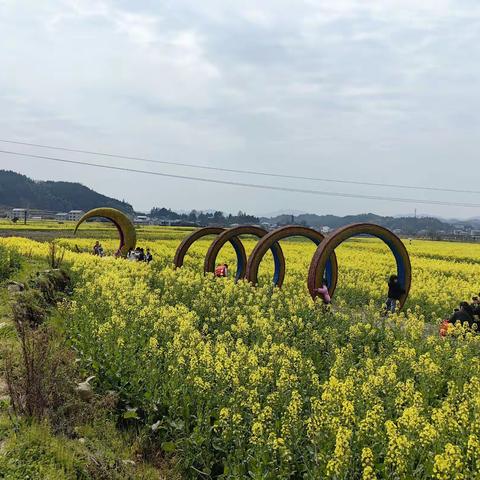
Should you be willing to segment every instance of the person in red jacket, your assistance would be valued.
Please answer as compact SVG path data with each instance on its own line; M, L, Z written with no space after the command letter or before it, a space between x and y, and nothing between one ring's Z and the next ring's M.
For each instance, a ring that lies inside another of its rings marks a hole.
M218 265L215 269L215 277L228 277L228 266L225 262L224 264Z

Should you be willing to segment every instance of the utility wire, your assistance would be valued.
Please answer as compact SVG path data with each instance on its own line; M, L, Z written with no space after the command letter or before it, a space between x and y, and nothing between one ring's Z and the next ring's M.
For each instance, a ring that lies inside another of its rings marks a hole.
M480 190L469 190L439 187L417 186L398 184L392 184L338 179L317 177L303 176L265 172L250 170L233 169L169 161L157 160L143 157L131 156L101 152L40 144L10 140L0 139L0 142L19 145L42 148L64 151L68 152L122 159L133 161L141 161L149 163L192 168L214 171L270 177L301 180L316 181L330 183L371 186L386 188L391 188L432 191L455 193L476 194L480 194Z
M376 200L404 203L409 203L450 206L480 208L480 204L450 202L435 200L427 200L392 197L353 194L337 192L327 192L316 190L283 187L268 185L245 183L198 177L179 175L123 167L71 160L61 158L37 155L4 150L0 150L0 153L17 156L41 159L70 164L95 167L119 171L123 171L133 173L138 173L178 179L197 181L214 184L219 184L242 187L275 191L310 194L324 196Z

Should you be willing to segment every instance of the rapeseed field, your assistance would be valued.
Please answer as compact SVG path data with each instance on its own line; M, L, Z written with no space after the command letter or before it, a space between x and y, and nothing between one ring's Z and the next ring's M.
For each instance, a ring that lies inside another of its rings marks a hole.
M171 267L174 252L184 232L180 231L157 239L140 236L140 244L151 249L155 260L149 265L110 257L96 258L89 253L95 239L60 239L56 241L67 249L65 259L74 275L75 291L61 307L67 335L87 376L93 375L96 392L116 391L120 397L124 419L143 428L168 455L175 458L185 478L324 479L477 479L480 466L480 336L458 325L444 339L438 335L438 326L459 302L480 291L480 245L416 241L406 243L412 259L413 279L411 295L403 312L386 318L383 314L387 278L396 269L392 255L381 242L367 239L353 240L338 248L339 284L330 312L312 301L306 287L306 275L315 246L303 241L281 242L287 262L286 282L281 290L271 287L272 260L268 258L262 266L259 287L203 274L203 258L209 243L206 239L192 247L181 270ZM25 256L47 256L48 244L19 238L5 238L0 244ZM234 250L227 246L218 260L235 266ZM107 239L102 242L108 253L116 251L117 241ZM248 252L254 247L254 240L244 241Z

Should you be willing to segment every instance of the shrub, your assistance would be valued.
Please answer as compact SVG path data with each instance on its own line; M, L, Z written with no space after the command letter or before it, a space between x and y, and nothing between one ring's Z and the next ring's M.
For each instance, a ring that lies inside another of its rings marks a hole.
M12 305L13 319L16 327L23 329L26 324L33 328L37 327L43 323L47 315L47 303L41 292L35 289L28 289L16 295Z
M49 252L47 258L49 265L52 269L59 269L62 264L64 259L65 253L65 248L59 246L54 242L49 243Z
M5 369L6 377L12 408L16 414L39 418L48 417L56 428L63 429L64 418L81 409L74 391L75 380L78 376L73 351L64 347L57 333L52 328L44 323L48 314L48 307L57 300L59 290L66 290L71 282L68 275L60 270L41 272L30 283L31 287L15 295L12 306L13 320L21 347L19 353L11 350L6 353Z
M14 271L19 269L21 264L21 258L19 254L13 250L0 245L0 280L4 280L10 277Z
M73 354L67 350L59 348L55 341L54 334L51 329L45 326L33 329L27 322L20 322L16 324L21 347L19 355L12 350L7 353L5 363L5 372L12 408L15 414L41 419L48 416L57 423L62 422L59 418L75 396L74 390L75 382L75 367Z

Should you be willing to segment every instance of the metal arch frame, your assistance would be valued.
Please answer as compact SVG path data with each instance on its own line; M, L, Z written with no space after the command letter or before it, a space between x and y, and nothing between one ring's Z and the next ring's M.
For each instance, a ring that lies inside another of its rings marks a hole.
M82 223L91 218L97 217L106 219L113 223L117 229L119 236L120 244L116 254L125 258L130 248L134 249L136 245L136 234L135 227L127 215L120 210L108 207L102 207L93 209L84 214L77 223L74 230L74 236Z
M373 236L380 239L389 247L395 258L397 266L397 273L400 285L404 288L405 292L399 302L399 309L402 309L407 299L411 287L412 275L410 258L406 248L401 239L388 229L374 224L360 223L345 226L335 231L320 244L315 253L310 266L308 276L308 287L312 298L315 298L315 289L319 287L327 264L328 260L340 244L353 237L364 234ZM336 288L329 289L329 294L333 297Z
M226 228L216 227L205 227L193 232L184 239L179 246L176 251L173 263L174 263L175 268L179 268L183 266L184 258L191 246L198 240L206 236L213 235L219 235L225 232ZM240 240L236 237L229 240L235 251L237 258L237 267L236 278L241 272L239 266L245 265L247 258L244 246Z
M258 283L258 273L259 267L267 251L275 245L279 245L278 242L283 239L298 236L307 238L318 246L325 238L323 234L310 228L296 225L292 225L279 228L269 233L260 239L248 259L246 275L247 280L255 285ZM326 265L325 278L328 287L335 289L337 281L338 273L337 262L335 253L333 253ZM275 263L275 270L273 282L277 287L282 287L285 276L285 263L277 268L277 263Z
M204 267L204 273L214 272L217 256L223 246L229 241L232 242L235 238L239 241L238 237L242 235L253 235L261 239L265 237L268 233L266 230L260 227L252 226L239 226L226 230L217 237L212 243L205 258ZM285 260L282 249L279 244L276 243L270 247L274 258L275 270L285 270ZM240 259L237 254L237 265L236 280L244 278L246 273L247 261L246 257Z

